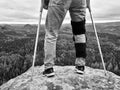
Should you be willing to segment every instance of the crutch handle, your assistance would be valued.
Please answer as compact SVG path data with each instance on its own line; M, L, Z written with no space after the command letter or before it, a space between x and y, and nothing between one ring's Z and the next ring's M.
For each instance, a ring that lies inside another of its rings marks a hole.
M44 1L42 0L41 1L40 12L44 11L43 10L43 5Z

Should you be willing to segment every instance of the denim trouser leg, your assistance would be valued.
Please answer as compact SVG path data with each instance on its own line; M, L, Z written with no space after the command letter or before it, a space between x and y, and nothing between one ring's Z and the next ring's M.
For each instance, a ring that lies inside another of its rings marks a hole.
M49 6L48 12L46 20L46 26L45 30L46 34L45 34L44 49L45 57L44 61L45 69L47 69L53 67L55 58L56 58L56 43L58 35L58 32L62 23L63 20L66 13L63 7L55 6Z

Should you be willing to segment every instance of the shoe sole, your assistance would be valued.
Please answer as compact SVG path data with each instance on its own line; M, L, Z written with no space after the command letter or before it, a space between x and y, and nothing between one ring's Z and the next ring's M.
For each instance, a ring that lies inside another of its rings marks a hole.
M82 75L84 74L84 71L83 71L76 69L75 72Z
M55 73L51 73L49 74L45 74L47 77L51 77L55 76Z

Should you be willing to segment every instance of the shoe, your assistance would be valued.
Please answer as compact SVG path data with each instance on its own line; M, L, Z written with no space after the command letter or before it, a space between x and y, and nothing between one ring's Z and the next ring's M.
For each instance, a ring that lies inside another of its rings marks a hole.
M78 66L74 67L76 68L76 73L80 74L84 74L85 66Z
M43 75L47 76L48 77L53 77L55 74L53 68L48 68L50 69L45 69L47 70L43 71Z

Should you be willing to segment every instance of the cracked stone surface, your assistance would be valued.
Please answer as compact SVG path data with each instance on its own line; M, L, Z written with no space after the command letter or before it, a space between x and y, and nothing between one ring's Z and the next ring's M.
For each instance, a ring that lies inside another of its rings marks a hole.
M0 90L120 90L120 76L118 76L112 73L107 71L107 76L105 76L104 71L99 69L95 69L88 67L86 67L84 75L80 75L76 73L75 74L74 66L56 66L54 67L55 71L55 76L50 78L45 77L47 76L42 75L43 69L44 71L44 66L38 66L34 68L34 74L32 80L31 77L32 73L31 72L32 69L31 68L26 72L21 75L16 77L17 78L12 79L6 83L1 86L0 85Z

